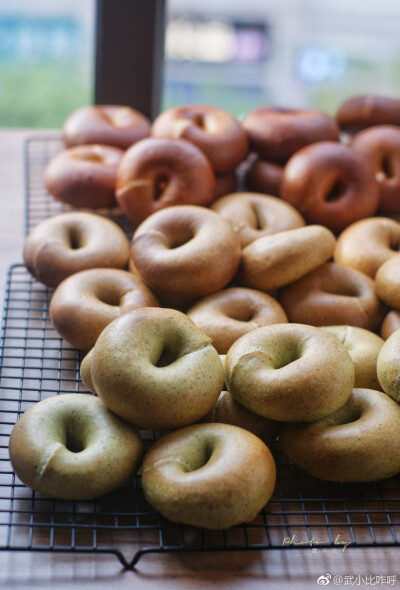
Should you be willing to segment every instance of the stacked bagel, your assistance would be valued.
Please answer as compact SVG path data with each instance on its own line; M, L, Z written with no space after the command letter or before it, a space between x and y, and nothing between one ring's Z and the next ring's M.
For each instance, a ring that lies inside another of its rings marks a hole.
M96 212L71 211L43 221L28 236L24 250L25 265L35 278L54 290L49 311L56 330L73 346L87 353L80 369L84 383L95 395L78 402L86 417L76 424L74 400L62 395L39 403L20 418L10 439L10 455L16 473L28 485L42 493L69 499L94 497L121 485L141 467L144 492L152 505L170 520L211 528L225 528L254 518L269 500L275 487L276 466L268 445L277 438L286 457L316 477L336 481L373 481L399 474L400 417L397 358L400 301L397 292L400 225L393 216L395 212L397 165L394 136L399 129L397 120L378 119L382 97L360 98L369 105L362 122L350 123L343 104L335 119L320 112L265 108L248 114L241 123L221 109L194 105L164 112L151 124L123 107L105 107L101 114L101 128L112 123L115 132L133 124L136 134L118 144L114 134L93 133L84 115L95 115L89 108L72 115L63 128L67 149L47 165L44 184L54 197L77 208L101 209L118 205L135 227L131 242L115 224ZM136 448L128 468L104 469L96 459L103 431L123 446ZM95 489L75 476L67 487L60 485L65 470L78 472L81 458L93 457L93 470L111 474ZM139 430L172 431L162 437L142 456ZM93 170L110 157L106 193L97 190ZM86 170L82 181L71 171L57 179L64 158ZM256 182L261 170L273 169L276 184ZM98 407L122 434L113 434L102 418L93 418ZM81 427L90 431L91 420L102 425L84 438L79 433ZM381 121L391 128L389 139L380 140ZM375 141L381 146L380 156L369 146ZM44 423L43 437L37 437L38 425ZM383 450L368 461L372 448ZM349 134L374 124L350 138Z

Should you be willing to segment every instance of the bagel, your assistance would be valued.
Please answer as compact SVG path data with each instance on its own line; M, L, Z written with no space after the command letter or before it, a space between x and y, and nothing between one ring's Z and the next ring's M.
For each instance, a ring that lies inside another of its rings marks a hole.
M400 125L400 100L398 99L372 94L363 94L350 97L344 101L339 107L335 116L337 123L342 131L351 134L358 132L365 128L377 125Z
M253 520L271 497L275 486L276 472L275 462L266 445L256 436L240 428L225 424L202 424L187 427L163 437L156 442L145 455L142 468L142 484L145 495L150 504L164 516L172 521L210 529L225 529L235 525Z
M81 145L63 151L51 159L44 171L44 184L47 191L57 200L71 205L78 208L88 208L95 209L116 207L115 189L117 170L123 154L122 150L115 147L100 145Z
M243 249L239 269L237 275L237 280L240 285L264 291L270 291L293 282L320 266L333 255L336 243L335 237L327 228L317 225L313 225L284 231L260 238L251 243Z
M183 313L171 309L147 307L135 310L116 319L107 326L97 339L90 358L90 380L97 394L112 412L140 428L155 430L175 429L199 421L212 407L220 394L224 379L224 369L218 354L207 336Z
M281 197L298 209L308 224L322 224L337 234L350 224L360 219L370 217L376 213L379 202L379 190L378 183L372 171L362 157L348 146L337 142L326 141L313 144L303 148L294 154L286 164L281 184Z
M397 402L400 403L400 330L397 330L392 333L383 345L378 356L377 363L377 373L380 385L385 392Z
M37 280L50 287L55 287L67 277L79 271L91 268L126 268L130 255L130 248L129 243L124 233L113 221L96 214L80 212L69 212L59 214L44 220L32 229L25 242L23 253L24 262L27 269Z
M269 162L260 158L255 158L249 165L245 177L245 183L249 190L274 196L280 197L280 186L283 175L284 166L273 162Z
M124 150L150 134L150 121L140 112L128 106L110 105L94 105L80 108L71 113L64 122L62 130L63 141L67 148L84 144L100 144L117 147Z
M400 328L400 310L392 310L387 313L381 327L381 335L384 340L387 340L391 334Z
M233 342L246 333L261 326L287 322L287 317L279 303L272 297L260 291L238 287L224 289L200 299L191 307L186 312L189 318L206 334L210 337L213 345L220 354L226 354Z
M355 379L354 365L348 353L336 337L324 330L309 325L293 324L277 324L256 329L238 339L228 351L225 361L225 377L227 388L235 400L256 414L278 421L313 421L325 416L341 407L347 400L351 394Z
M390 258L380 266L375 276L376 291L381 300L391 307L398 309L400 308L400 295L399 291L400 283L400 252Z
M361 327L371 331L378 329L383 319L384 311L382 303L378 297L374 281L366 275L350 267L328 262L320 266L297 281L282 288L279 294L279 301L284 309L290 321L318 326L343 324Z
M238 121L229 113L223 109L211 106L199 105L186 106L170 108L158 115L152 125L150 134L154 137L186 140L197 146L206 156L217 174L224 174L233 171L247 156L249 147L247 135Z
M330 415L310 424L285 424L279 438L281 448L290 461L315 477L323 480L342 482L365 482L376 481L394 476L400 472L400 457L398 450L400 443L400 407L383 392L366 389L354 389L352 395L345 405Z
M129 219L137 225L153 213L170 206L188 204L204 206L210 206L214 199L215 189L215 176L209 161L199 148L187 141L175 139L148 138L133 145L123 156L117 171L116 184L116 198L119 205Z
M137 308L149 306L158 306L158 301L138 276L129 272L117 269L90 269L73 274L58 285L52 297L50 305L50 317L58 333L74 347L83 350L90 350L94 345L100 333L111 321L123 314Z
M66 500L87 500L101 496L125 484L136 473L142 454L142 442L137 430L112 414L98 398L90 395L74 393L58 395L42 400L31 407L24 413L11 432L9 447L10 459L15 472L24 483L35 491L50 497Z
M231 223L240 240L242 248L259 238L268 235L274 234L279 232L304 226L305 223L302 217L294 207L275 197L258 193L244 192L228 194L219 199L212 204L211 209Z

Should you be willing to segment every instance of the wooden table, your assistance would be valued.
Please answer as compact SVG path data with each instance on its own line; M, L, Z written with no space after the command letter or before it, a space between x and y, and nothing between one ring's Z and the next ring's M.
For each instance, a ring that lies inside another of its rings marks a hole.
M308 588L319 587L316 579L325 574L342 576L335 585L331 580L331 586L352 585L367 587L378 579L364 576L384 576L376 586L388 588L393 580L386 576L397 576L395 587L400 584L399 548L354 548L350 546L344 551L324 550L320 547L316 553L310 546L304 549L277 549L262 551L183 554L144 555L134 571L125 571L113 555L102 555L63 553L59 554L0 551L0 587L7 589L28 588L48 589L75 588L136 588L144 589L211 588L265 589ZM0 218L1 229L0 268L0 299L3 297L8 264L21 261L21 253L24 237L24 191L23 142L33 132L2 130L0 134L0 191L2 206Z

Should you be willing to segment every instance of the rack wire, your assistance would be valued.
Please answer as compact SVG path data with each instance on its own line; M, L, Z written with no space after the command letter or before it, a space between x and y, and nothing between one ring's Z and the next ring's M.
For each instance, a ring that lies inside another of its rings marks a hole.
M13 472L8 455L8 439L13 426L23 412L39 400L51 396L74 392L86 392L79 375L80 354L61 339L53 327L49 315L49 304L52 292L34 280L21 264L10 267L7 283L0 350L0 550L27 551L114 553L125 568L133 568L144 554L168 552L237 551L302 548L315 552L339 552L358 547L398 546L400 536L400 477L371 484L343 485L318 481L295 467L284 458L277 445L272 446L277 465L278 477L274 496L253 522L234 527L225 531L211 531L168 522L148 504L142 491L140 475L135 476L125 487L91 502L69 502L49 499L26 488ZM64 206L53 202L40 184L44 164L61 146L53 140L41 139L27 142L27 229L42 219L63 210ZM148 445L154 438L154 432L141 432Z

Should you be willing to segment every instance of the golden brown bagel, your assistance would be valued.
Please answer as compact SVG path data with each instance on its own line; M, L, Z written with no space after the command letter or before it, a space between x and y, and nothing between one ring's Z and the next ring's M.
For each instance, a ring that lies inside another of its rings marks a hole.
M384 311L383 306L377 295L374 281L366 275L352 268L337 264L328 262L312 271L297 281L282 288L278 298L286 312L290 321L308 324L316 326L346 324L360 327L373 331L379 327L382 321Z
M133 145L124 155L118 168L116 182L116 200L128 218L137 225L153 213L170 206L188 204L204 206L209 206L214 199L215 187L215 175L208 160L199 148L189 142L182 140L148 138Z
M100 333L111 321L123 314L135 309L142 307L159 305L157 300L138 275L118 269L100 269L87 270L76 273L59 284L52 297L50 307L50 316L57 331L64 338L74 347L83 350L90 350L94 345Z
M130 255L129 243L123 231L112 221L99 215L81 212L70 212L59 214L44 220L32 229L25 242L23 254L25 264L29 272L39 281L50 287L56 287L62 280L79 271L91 268L126 268Z
M334 235L325 227L317 225L313 225L285 231L262 237L246 246L243 250L237 277L239 284L264 291L270 291L293 282L320 266L331 257L334 251L336 242Z
M202 207L181 205L167 208L152 215L139 226L134 234L131 249L134 263L143 279L158 296L195 299L219 290L227 285L235 274L239 264L241 251L239 241L230 224L211 210Z
M275 197L258 193L246 192L240 192L226 195L214 202L211 209L231 223L235 231L239 237L242 248L261 237L290 229L304 226L305 223L302 217L294 207Z
M365 128L377 125L400 125L400 100L388 97L372 94L366 94L353 96L345 100L339 107L335 117L340 129L350 134L355 133Z
M175 310L149 307L135 310L116 319L105 328L97 340L90 359L90 377L96 393L115 414L141 428L153 430L175 429L198 421L212 408L221 391L224 378L224 369L218 354L207 336L184 314Z
M378 390L381 389L377 375L377 358L384 342L384 340L372 332L358 327L346 325L338 325L336 326L323 326L323 328L336 336L348 352L355 366L355 382L354 387Z
M396 310L392 310L387 313L381 327L381 335L384 340L388 339L391 334L400 328L400 311Z
M118 147L125 150L134 143L150 135L150 121L142 113L128 106L110 105L96 105L94 106L82 107L71 113L64 123L62 131L64 143L68 147L86 144L101 144Z
M115 187L117 170L123 153L119 148L101 145L83 145L70 148L53 157L46 167L44 173L44 183L47 190L55 199L79 208L88 208L95 209L112 207L116 205L115 194Z
M398 450L400 443L400 407L384 393L367 389L354 389L351 397L345 405L330 415L310 424L286 424L282 429L279 440L284 453L294 464L322 480L342 482L364 482L375 481L395 476L400 470L400 456Z
M211 106L199 105L187 105L189 106L176 107L166 110L156 117L151 128L151 136L160 138L183 139L195 144L207 157L216 173L221 174L233 171L246 157L249 149L247 136L240 123L229 113L223 109Z
M258 437L240 428L225 424L202 424L183 428L158 440L145 455L142 468L142 482L145 495L149 502L169 520L210 529L225 529L240 523L253 520L271 497L275 486L276 470L274 459L267 447Z
M389 306L400 310L400 252L390 258L380 266L375 276L376 291L381 300L385 302Z
M379 200L379 187L373 172L368 166L362 157L346 145L335 142L326 141L312 144L296 152L285 166L281 187L281 197L298 209L308 224L321 224L329 228L336 234L355 221L372 216L377 211Z
M227 354L225 362L225 377L228 390L237 401L256 414L278 421L312 421L327 415L342 406L350 396L354 383L354 365L348 353L336 337L321 329L306 325L296 324L276 324L254 330L243 336L233 344Z
M101 400L91 395L74 393L58 395L43 400L30 407L22 416L12 430L9 447L11 463L18 477L28 486L34 490L50 497L67 500L87 500L101 496L125 484L136 473L142 454L142 442L137 430L109 412Z
M211 338L213 346L217 349L219 354L226 354L232 344L244 334L256 328L270 324L287 322L287 316L278 302L272 297L262 292L251 289L237 287L224 289L198 300L186 313L199 328Z
M377 362L377 373L380 384L383 390L397 402L400 403L400 330L395 330L385 342L380 351Z
M322 112L314 110L284 108L276 107L263 107L251 111L244 119L242 124L250 139L251 146L260 156L266 160L281 163L285 163L295 152L312 143L325 140L338 141L339 137L339 130L334 120L328 115Z
M400 236L400 223L393 219L381 217L362 219L352 224L343 231L338 238L335 251L334 258L335 262L352 267L374 278L379 267L387 260L399 252Z

